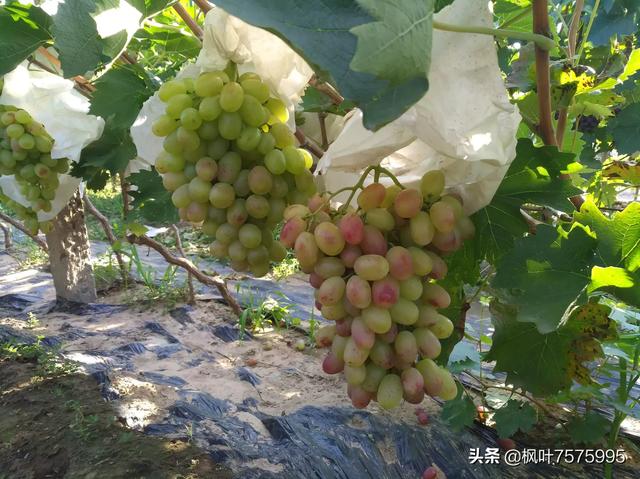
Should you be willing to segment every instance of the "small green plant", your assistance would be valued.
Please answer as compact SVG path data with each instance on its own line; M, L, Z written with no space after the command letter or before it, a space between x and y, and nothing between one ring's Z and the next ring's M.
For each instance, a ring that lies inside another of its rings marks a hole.
M121 284L123 280L119 265L116 259L114 250L110 247L106 252L94 260L93 267L97 290L102 291L110 289ZM131 267L131 262L124 260L127 256L122 254L125 269L125 281L122 287L126 289L128 286L128 279Z
M40 322L36 316L34 312L28 312L27 314L28 318L26 324L25 329L34 329L40 326Z
M19 254L19 265L21 269L25 269L36 268L48 263L49 259L47 253L34 242L30 239L20 244L18 248Z
M189 425L185 425L185 429L187 436L187 441L189 444L193 444L194 434L193 422L192 421Z
M99 420L98 416L94 414L86 415L83 410L82 404L78 401L74 400L70 400L65 403L66 408L70 411L74 413L74 417L73 422L69 425L70 429L80 436L84 440L89 439L93 433Z
M292 253L288 251L287 257L281 262L274 264L272 271L272 275L275 279L279 281L283 279L300 271L300 267L298 261Z
M258 298L251 292L239 301L246 305L239 319L240 337L242 338L248 329L253 331L260 330L264 330L268 325L278 329L282 327L289 328L300 324L300 319L291 315L291 307L278 301L278 299L272 297ZM275 293L280 299L288 300L285 294L281 292ZM240 288L238 284L235 289L239 295Z
M314 345L316 341L316 339L315 335L318 328L319 323L320 322L315 319L314 311L312 309L311 316L309 322L308 340L310 345Z
M73 363L61 357L58 350L53 348L47 347L42 344L43 336L38 336L35 342L31 343L22 343L8 342L0 344L0 359L7 359L22 362L30 362L38 364L38 369L37 376L42 377L51 377L71 374L77 371L77 366Z
M157 278L156 271L150 266L145 266L139 256L137 248L133 245L130 245L129 252L129 256L145 288L145 295L147 300L152 301L161 301L166 304L172 306L179 302L184 301L188 294L188 286L186 281L180 286L176 285L177 267L173 265L169 265L165 270L161 278Z

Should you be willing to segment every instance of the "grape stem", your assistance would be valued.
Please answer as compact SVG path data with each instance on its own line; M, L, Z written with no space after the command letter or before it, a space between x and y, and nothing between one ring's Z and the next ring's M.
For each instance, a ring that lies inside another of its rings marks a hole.
M363 172L357 183L351 188L351 192L346 202L340 207L339 212L344 212L353 199L357 190L363 188L365 179L368 175L376 166L368 166Z
M401 184L394 174L387 169L378 165L370 165L364 170L356 184L352 187L345 187L331 194L329 198L330 199L345 191L351 191L351 192L345 203L339 208L338 212L344 212L353 199L357 190L364 188L364 182L371 171L374 171L374 181L378 182L381 174L383 174L390 178L396 185L402 189L406 188Z
M468 25L456 25L433 20L433 28L439 30L453 32L492 35L499 38L509 38L535 42L538 47L548 51L555 47L555 43L553 39L539 34L506 29L499 29Z

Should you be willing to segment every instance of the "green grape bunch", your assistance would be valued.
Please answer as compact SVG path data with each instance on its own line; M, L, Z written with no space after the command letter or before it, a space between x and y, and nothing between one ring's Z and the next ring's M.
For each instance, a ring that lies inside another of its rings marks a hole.
M337 210L330 207L330 197L315 195L305 204L290 205L284 212L285 222L279 238L284 247L292 248L302 270L309 274L309 282L315 291L316 307L330 324L320 328L316 334L317 346L331 348L323 362L323 371L329 374L343 374L348 385L347 392L355 408L363 408L375 400L385 409L397 407L402 400L416 404L421 402L426 394L448 400L457 396L457 386L451 374L435 362L442 350L441 342L454 332L453 322L439 311L450 307L451 297L439 282L447 275L447 265L443 257L461 248L463 241L472 238L475 232L474 224L464 213L460 197L444 194L444 175L438 170L423 175L419 188L405 188L399 183L386 187L377 181L362 187L366 173L352 190L352 197L361 187L356 208L346 205Z
M310 152L297 147L295 138L286 124L289 115L283 101L271 95L269 88L256 73L230 74L223 71L201 73L197 78L174 79L163 84L158 91L159 98L166 104L165 113L153 122L152 132L163 139L163 150L156 160L155 167L162 177L164 187L172 193L172 201L182 220L201 226L202 231L213 240L210 246L211 255L219 259L228 259L233 270L249 272L259 278L269 272L271 261L283 261L287 250L273 238L273 231L282 220L285 208L290 204L305 203L317 192L311 169L313 162Z
M27 111L6 105L0 105L0 176L14 176L21 194L29 203L28 207L11 200L3 193L0 197L1 201L16 212L31 233L36 234L40 230L46 233L51 227L51 222L38 222L37 212L51 212L53 201L60 183L59 175L69 172L69 163L67 159L55 159L50 156L54 141L46 131L43 125L34 120Z

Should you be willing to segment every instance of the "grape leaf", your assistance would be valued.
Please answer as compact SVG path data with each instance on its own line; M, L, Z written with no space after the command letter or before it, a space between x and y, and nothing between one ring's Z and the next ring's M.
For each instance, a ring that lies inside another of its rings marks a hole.
M442 408L441 417L449 426L454 431L462 430L464 427L472 424L476 416L476 408L473 402L470 398L464 391L460 385L458 385L458 393L455 399L445 402Z
M87 181L91 189L101 189L105 185L109 175L124 171L129 163L136 156L137 151L128 130L135 120L145 100L154 93L153 84L142 68L136 65L114 67L95 82L96 89L93 95L90 113L101 116L105 119L105 128L101 137L86 147L82 152L80 160L73 168L72 172L74 176L81 177Z
M446 365L452 350L462 339L465 331L465 316L468 306L466 302L464 285L476 285L480 277L480 263L482 259L481 251L471 242L465 242L462 248L446 258L448 273L446 277L439 282L449 293L451 298L451 305L440 312L449 318L454 323L454 331L448 338L441 340L442 350L436 362Z
M569 356L568 351L571 341L571 337L556 331L545 335L540 333L534 324L517 322L515 309L495 301L491 305L492 321L495 328L492 347L486 357L486 361L497 361L493 371L507 373L506 383L521 387L534 394L543 396L563 390L571 384L571 379L569 375Z
M640 121L637 120L640 118L640 103L634 103L624 108L612 119L608 123L607 128L611 133L617 149L620 154L632 154L640 150Z
M640 6L636 0L609 0L602 5L597 13L590 32L588 40L595 45L601 45L608 44L612 38L620 37L631 34L637 31L640 18Z
M614 267L607 267L603 268L598 266L592 268L591 277L591 281L589 285L589 292L608 287L625 288L630 288L634 286L634 282L633 278L629 272L622 268Z
M89 71L95 69L104 60L102 52L104 47L104 42L98 33L96 23L91 14L96 8L95 2L88 0L68 0L60 4L56 14L53 18L54 22L53 26L54 44L59 53L60 62L66 78L84 74Z
M640 268L640 203L635 202L630 204L621 212L616 213L609 219L602 213L592 201L586 200L579 212L574 213L574 219L578 222L589 227L595 232L597 239L597 245L596 252L602 266L618 266L623 267L632 272Z
M64 74L68 78L97 70L110 62L119 55L126 46L128 37L124 27L118 32L105 38L100 37L94 17L103 12L120 6L120 2L116 0L67 0L59 5L57 12L53 19L53 25L52 29L55 47L59 53L59 57ZM163 9L171 2L160 0L135 0L132 6L140 12L143 18L151 15Z
M434 10L436 13L438 12L447 6L453 3L453 0L435 0L434 5Z
M516 156L490 204L474 214L472 218L476 227L476 238L474 242L479 250L483 252L489 261L495 261L513 246L514 240L528 231L528 227L519 210L524 203L533 203L541 205L548 205L567 212L572 206L568 198L581 192L568 181L557 178L560 174L568 170L574 159L574 155L569 153L559 153L556 147L547 147L535 148L530 139L519 139L516 151Z
M485 359L496 362L494 371L507 373L506 383L522 388L537 396L544 396L564 390L570 386L574 379L580 382L588 382L590 375L588 368L583 364L603 355L599 341L611 339L615 333L615 322L608 317L609 309L601 305L591 303L577 308L567 321L556 330L542 335L533 324L518 322L516 308L496 301L492 302L490 309L495 330L491 348Z
M37 48L46 44L52 38L49 30L51 26L51 18L41 9L35 6L13 3L0 7L0 75L10 72L21 62L34 52Z
M154 170L143 170L133 174L128 177L129 182L137 187L136 189L131 191L130 194L133 198L132 206L136 212L140 214L143 218L155 224L160 223L175 223L179 220L176 209L171 202L171 193L164 188L160 175Z
M370 129L378 128L400 116L426 93L429 84L424 74L420 77L418 69L412 78L400 84L395 84L367 73L354 71L350 66L357 44L357 38L350 30L355 27L376 21L353 0L325 0L321 2L310 2L303 0L281 0L277 5L259 0L247 0L240 2L233 0L220 0L215 3L230 13L253 25L267 30L281 37L305 59L319 76L335 84L342 95L362 109L365 126ZM377 58L370 58L370 63L377 63ZM402 57L403 52L397 51L398 57ZM420 47L428 49L428 44Z
M575 416L571 418L567 424L567 428L573 441L578 444L599 444L610 429L610 422L600 414L592 412L587 412L583 417Z
M518 431L526 432L530 430L537 421L537 416L536 412L529 404L514 400L509 400L506 404L495 412L493 418L495 422L495 427L500 438L509 438Z
M427 76L431 54L433 12L434 8L433 0L418 2L411 0L358 0L359 4L374 17L379 20L354 27L350 31L358 37L357 48L350 65L353 70L372 74L388 80L394 84L400 84L417 76Z
M465 370L476 369L480 367L481 360L479 351L476 348L474 344L466 341L459 341L452 350L448 359L447 369L453 373L459 373Z
M589 282L596 241L582 225L576 225L566 236L558 234L555 228L545 225L538 225L535 235L517 240L513 250L503 256L498 266L496 275L492 283L501 299L517 307L518 313L518 321L535 324L541 333L547 333L555 330L568 309Z
M124 171L130 160L136 157L137 150L127 129L105 129L101 137L82 150L80 161L73 165L71 172L73 176L80 177L86 180L90 189L98 190L104 188L109 177L108 172L112 174ZM107 126L110 119L106 119Z
M142 13L144 18L147 18L165 9L168 5L172 4L176 0L129 0L129 3L135 8Z
M326 112L344 116L354 105L348 101L344 101L339 105L334 104L328 97L310 84L305 90L301 105L303 111L308 112Z
M136 65L113 67L93 84L97 88L92 96L90 113L109 119L109 127L116 129L121 128L128 129L134 122L143 104L154 92L153 85L142 68Z
M614 340L617 336L616 323L609 316L611 312L609 307L594 302L590 302L575 309L568 321L560 328L573 336L570 348L569 375L577 382L584 385L592 384L591 371L583 365L598 358L603 357L604 353L600 342Z

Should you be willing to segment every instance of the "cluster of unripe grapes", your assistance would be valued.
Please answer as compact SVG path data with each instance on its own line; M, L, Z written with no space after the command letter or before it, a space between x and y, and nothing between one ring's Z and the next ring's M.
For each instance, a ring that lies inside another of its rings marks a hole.
M12 201L3 194L0 199L5 204L16 212L23 221L25 226L31 233L36 234L39 229L46 233L51 227L51 222L38 223L37 216L38 211L50 212L52 207L51 202L55 197L56 191L59 186L59 174L66 173L69 169L68 159L53 159L50 154L53 144L53 140L44 129L43 125L34 120L27 111L9 106L0 106L0 175L14 175L21 193L29 202L29 208Z
M156 160L156 170L161 174L164 187L172 193L172 200L182 219L201 226L204 233L215 240L209 245L212 256L228 260L235 271L248 271L258 278L268 273L271 261L281 261L286 257L287 251L273 236L273 231L282 220L285 208L292 203L305 203L317 191L310 168L314 162L309 152L295 147L295 138L286 124L288 112L282 101L271 96L268 87L256 73L245 73L237 77L224 71L203 72L195 79L171 80L159 88L159 98L166 103L166 112L151 125L155 135L164 137L162 154Z
M436 282L447 275L447 265L441 256L460 248L462 241L474 235L474 225L464 213L460 198L443 194L444 178L441 172L433 171L423 177L419 188L404 188L398 185L386 187L377 181L363 188L357 199L357 209L346 206L333 211L327 198L316 195L305 205L292 205L287 208L280 240L286 247L291 247L315 291L316 305L324 318L335 322L321 328L316 335L317 345L331 348L323 363L324 372L331 374L344 373L348 386L348 393L354 406L364 409L372 399L387 409L397 407L403 399L411 403L420 403L426 394L448 400L456 397L457 387L450 373L434 362L441 352L440 341L453 333L453 323L437 310L449 307L451 299L446 290Z

